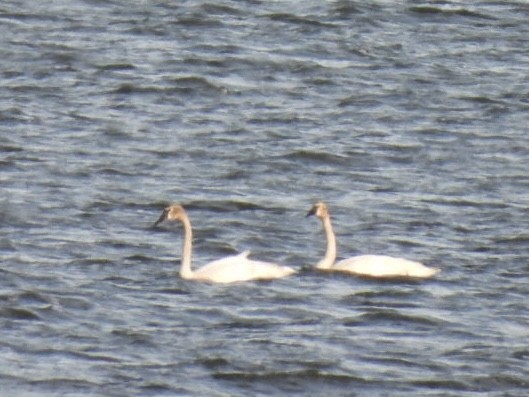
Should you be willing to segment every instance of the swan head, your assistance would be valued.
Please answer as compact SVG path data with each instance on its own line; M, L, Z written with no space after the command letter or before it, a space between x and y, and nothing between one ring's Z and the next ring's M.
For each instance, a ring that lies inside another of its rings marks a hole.
M187 216L186 212L182 206L178 204L173 204L165 208L158 220L153 225L155 228L159 224L165 221L172 221L176 220L183 221Z
M320 201L313 205L309 212L308 212L306 216L308 217L309 216L314 215L319 218L322 219L329 217L329 213L327 205L323 202Z

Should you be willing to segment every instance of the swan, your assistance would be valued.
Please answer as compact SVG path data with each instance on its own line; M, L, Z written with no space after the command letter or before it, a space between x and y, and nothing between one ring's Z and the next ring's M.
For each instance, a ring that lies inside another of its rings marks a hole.
M433 276L440 272L440 269L427 267L421 263L405 259L382 255L361 255L348 258L335 263L336 255L336 240L331 223L329 211L326 204L322 202L317 202L307 214L307 217L313 215L321 219L327 238L327 246L326 253L323 259L318 262L316 266L317 269L345 272L362 276L384 278L399 277L422 278L428 278Z
M245 251L237 255L229 256L209 263L197 270L193 271L191 267L192 245L192 230L190 220L184 208L180 205L176 204L172 204L164 210L159 219L154 223L154 227L165 221L179 221L183 224L184 230L184 236L180 275L183 279L190 280L203 281L215 283L227 283L254 280L267 280L285 277L295 273L295 270L289 267L267 262L252 260L248 258L250 251Z

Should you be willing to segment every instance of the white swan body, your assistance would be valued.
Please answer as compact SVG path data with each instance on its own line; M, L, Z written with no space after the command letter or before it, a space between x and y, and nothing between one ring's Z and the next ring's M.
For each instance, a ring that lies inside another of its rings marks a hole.
M316 268L326 270L345 272L367 277L386 278L402 277L417 278L428 278L433 276L440 272L440 269L427 267L421 263L405 259L382 255L361 255L348 258L335 263L336 255L336 239L333 231L327 206L322 201L313 206L307 215L315 215L321 219L327 238L327 249L324 258L317 263Z
M267 280L285 277L295 273L294 269L273 263L254 260L248 258L250 251L245 251L237 255L229 256L209 263L197 270L193 271L191 267L192 243L192 231L191 224L186 212L182 206L177 204L174 204L166 208L154 226L166 220L170 221L175 220L182 222L184 229L184 237L182 258L182 262L180 270L180 275L183 279L190 280L203 281L215 283L227 283L254 280Z
M405 259L382 255L361 255L345 259L336 263L332 266L332 270L341 271L373 277L401 277L428 278L438 273L440 269L433 269L426 266L419 262L409 260Z

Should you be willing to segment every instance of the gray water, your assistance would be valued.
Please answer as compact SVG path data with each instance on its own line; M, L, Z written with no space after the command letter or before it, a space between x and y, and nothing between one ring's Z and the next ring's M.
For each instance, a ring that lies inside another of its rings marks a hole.
M529 4L519 1L193 1L85 0L40 2L7 0L0 5L0 383L5 396L474 396L527 396L529 392L528 297L529 291L529 133ZM178 277L182 232L179 224L151 228L164 206L175 201L186 206L194 227L194 266L250 248L254 258L287 264L301 271L295 276L275 281L217 285L188 282ZM388 254L416 260L443 270L435 279L423 281L376 281L311 270L326 248L320 222L304 215L316 200L326 200L331 210L341 258L357 254Z

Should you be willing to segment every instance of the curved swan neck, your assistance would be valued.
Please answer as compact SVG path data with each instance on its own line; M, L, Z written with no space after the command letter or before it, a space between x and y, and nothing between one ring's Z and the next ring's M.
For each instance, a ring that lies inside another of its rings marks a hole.
M192 244L192 231L191 224L189 218L186 216L181 219L184 229L184 237L181 263L180 274L183 279L189 279L193 277L193 272L191 268Z
M327 242L327 246L325 255L323 259L319 261L316 267L319 269L329 269L334 264L336 257L336 241L331 222L330 217L326 215L322 220L323 227L326 235Z

